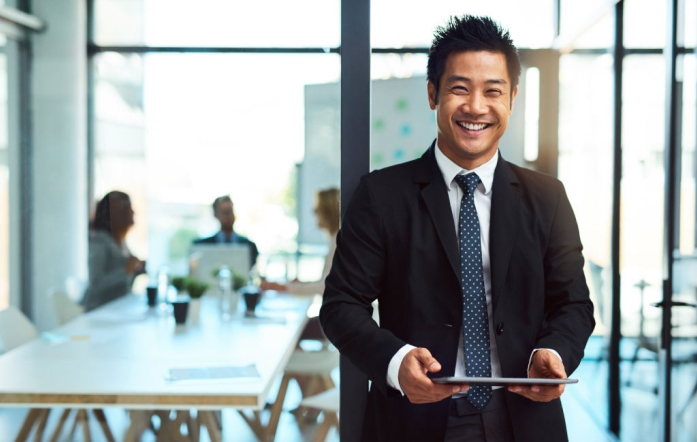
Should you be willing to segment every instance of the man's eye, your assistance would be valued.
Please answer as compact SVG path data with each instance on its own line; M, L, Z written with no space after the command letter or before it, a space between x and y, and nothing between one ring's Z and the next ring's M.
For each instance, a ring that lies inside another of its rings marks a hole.
M487 91L487 93L494 96L498 96L502 94L503 93L499 90L495 89L490 89L492 90Z
M461 86L455 86L451 89L456 93L466 93L467 91L467 89L465 87Z

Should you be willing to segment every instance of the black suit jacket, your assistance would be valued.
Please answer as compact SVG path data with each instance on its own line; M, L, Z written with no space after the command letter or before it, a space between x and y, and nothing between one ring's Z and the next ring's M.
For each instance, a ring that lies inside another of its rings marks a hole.
M458 278L459 256L455 228L443 176L436 164L433 144L422 158L368 174L362 178L345 214L331 271L327 278L320 318L325 333L338 349L372 380L363 430L363 440L443 440L450 399L431 404L414 405L387 384L388 364L395 353L406 344L427 348L443 367L438 376L453 376L462 321L462 294ZM536 348L550 348L559 352L569 375L581 361L585 344L594 327L593 310L583 272L582 248L575 218L562 184L552 177L518 167L499 158L492 187L490 247L493 315L495 335L503 377L526 377L530 353ZM537 403L507 391L506 396L516 440L555 441L567 439L566 429L560 401ZM372 321L370 302L379 299L380 327Z
M249 246L250 254L250 267L254 266L256 262L258 255L258 250L256 244L244 236L235 233L234 240L231 244L245 244ZM195 240L193 244L218 244L218 239L217 241L218 232L215 235L208 237Z

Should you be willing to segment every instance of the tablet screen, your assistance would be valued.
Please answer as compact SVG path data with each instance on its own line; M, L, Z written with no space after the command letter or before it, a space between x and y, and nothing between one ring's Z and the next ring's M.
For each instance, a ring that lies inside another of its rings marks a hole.
M578 379L537 378L511 378L471 377L456 377L444 377L431 379L434 383L449 384L485 384L495 386L524 385L548 385L571 384L578 383Z

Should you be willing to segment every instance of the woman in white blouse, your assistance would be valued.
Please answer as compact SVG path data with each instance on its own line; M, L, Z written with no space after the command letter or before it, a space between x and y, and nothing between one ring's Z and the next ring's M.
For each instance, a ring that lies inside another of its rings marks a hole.
M338 188L328 188L330 189L319 190L316 195L315 215L316 215L318 227L326 232L329 237L329 250L326 256L323 271L320 279L313 281L303 282L295 280L284 284L280 284L272 282L262 281L261 286L262 290L275 290L292 294L307 295L323 294L324 290L324 281L330 270L332 261L336 247L336 236L339 229L340 213L340 196Z

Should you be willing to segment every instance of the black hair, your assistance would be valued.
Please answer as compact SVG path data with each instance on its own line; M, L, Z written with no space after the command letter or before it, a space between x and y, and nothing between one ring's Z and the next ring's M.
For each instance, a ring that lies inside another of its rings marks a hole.
M212 204L214 212L215 213L219 204L225 201L232 203L231 197L229 195L225 195L223 196L217 197Z
M97 204L94 219L92 220L91 227L94 231L100 230L108 232L110 234L112 233L111 220L111 204L110 202L112 198L118 198L124 200L130 200L130 197L126 193L119 191L111 191L104 196Z
M445 27L440 26L436 29L431 47L430 46L427 68L427 80L433 84L435 91L435 99L437 103L441 77L445 69L447 58L452 52L485 51L504 54L506 60L508 73L511 83L511 93L519 82L521 67L518 52L507 30L503 29L500 25L489 17L466 15L459 17L451 16Z

